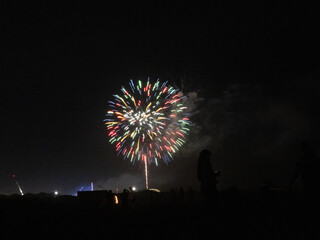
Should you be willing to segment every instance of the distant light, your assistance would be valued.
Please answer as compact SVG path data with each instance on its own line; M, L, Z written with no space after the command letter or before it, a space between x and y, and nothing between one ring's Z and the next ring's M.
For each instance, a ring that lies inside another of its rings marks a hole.
M115 204L116 204L120 203L118 202L118 198L115 194L114 198Z
M136 187L133 186L132 189L134 191L136 191Z
M55 190L54 195L58 195L58 191L56 191Z

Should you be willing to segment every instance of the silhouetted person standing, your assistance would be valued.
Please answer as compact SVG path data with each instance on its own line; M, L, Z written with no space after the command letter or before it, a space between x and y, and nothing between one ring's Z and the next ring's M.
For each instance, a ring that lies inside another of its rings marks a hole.
M129 191L128 189L123 189L123 191L120 196L121 197L121 201L122 205L126 207L128 203Z
M301 158L297 162L295 166L295 170L290 184L290 188L297 180L300 180L302 184L303 194L303 208L304 210L302 215L301 232L303 238L311 239L315 239L314 233L318 232L319 227L317 219L319 216L319 188L320 184L319 179L320 164L319 159L316 155L314 150L309 142L306 141L301 143L301 149L303 154Z
M193 203L193 196L194 194L192 189L190 185L187 191L188 203L191 204Z
M197 175L198 179L201 183L200 188L208 204L209 203L218 204L218 195L217 186L216 188L217 181L216 176L220 176L220 172L216 171L213 171L210 159L211 155L210 151L206 149L204 149L200 154L199 156L197 170Z
M180 187L179 193L180 199L180 204L183 205L184 205L184 191L183 187Z
M135 199L135 193L133 189L134 188L130 186L129 189L129 193L128 197L130 206L133 210L134 209L136 197Z
M301 142L301 149L303 154L301 158L297 161L292 179L290 185L291 186L300 178L302 184L304 199L310 204L315 205L319 197L319 191L320 181L319 183L320 165L319 159L316 155L314 150L311 145L308 141Z

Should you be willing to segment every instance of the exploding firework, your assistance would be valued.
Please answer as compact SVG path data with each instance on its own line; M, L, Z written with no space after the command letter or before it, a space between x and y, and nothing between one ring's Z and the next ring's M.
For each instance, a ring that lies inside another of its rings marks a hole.
M110 109L107 113L107 119L104 120L107 127L108 135L110 138L109 143L114 144L118 155L125 159L129 159L133 163L140 161L144 162L146 179L146 188L148 188L148 183L147 179L148 173L147 169L148 164L155 163L157 166L160 160L167 164L173 159L173 154L177 152L184 144L186 135L188 135L190 122L189 118L190 114L186 112L187 108L183 103L184 96L179 90L167 85L167 82L160 83L159 78L153 85L148 79L145 85L139 80L136 85L131 79L129 82L130 88L126 89L122 86L122 95L112 95L115 97L114 101L108 101Z

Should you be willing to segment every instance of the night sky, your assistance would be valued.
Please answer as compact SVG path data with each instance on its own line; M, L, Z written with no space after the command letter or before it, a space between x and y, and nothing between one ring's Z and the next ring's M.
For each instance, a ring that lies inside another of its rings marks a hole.
M95 189L121 189L135 184L139 189L144 188L144 169L142 164L131 165L129 160L117 159L114 147L109 144L103 120L108 109L107 101L113 99L112 94L119 93L122 85L127 86L130 79L168 80L170 84L179 88L187 96L193 124L187 143L170 164L150 167L150 186L166 190L172 187L199 188L196 176L196 163L200 151L205 148L211 150L213 167L222 171L217 188L222 189L235 185L239 188L255 188L268 179L278 186L287 186L294 166L301 153L299 147L301 141L309 139L317 152L320 145L318 124L320 120L319 16L316 7L294 4L290 1L282 5L221 5L211 1L176 1L149 3L111 1L99 3L53 5L46 3L39 5L24 3L20 5L2 5L0 11L1 48L0 55L1 122L0 169L0 193L10 194L19 192L11 177L15 173L23 191L32 193L60 191L65 194L73 194L82 187L89 188L90 182L94 182Z

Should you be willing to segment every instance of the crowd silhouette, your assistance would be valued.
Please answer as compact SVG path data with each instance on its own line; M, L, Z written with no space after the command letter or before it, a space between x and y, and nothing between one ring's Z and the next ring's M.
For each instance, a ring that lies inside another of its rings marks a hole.
M71 238L90 238L105 235L122 238L131 237L148 237L157 232L156 238L191 238L198 239L204 237L219 239L235 239L239 238L252 239L307 239L315 233L319 233L317 222L319 201L319 159L310 142L301 142L301 157L296 159L295 166L287 188L277 188L277 184L269 180L259 189L260 193L238 191L236 184L225 190L217 191L218 180L221 173L213 167L218 159L214 159L212 154L209 150L205 149L200 152L197 161L197 167L194 171L198 178L199 188L180 186L171 188L170 192L134 191L132 187L124 188L122 192L102 191L84 192L77 197L57 196L40 194L35 197L28 194L21 196L0 197L0 209L3 219L6 219L4 228L11 235L17 228L24 232L32 232L32 226L37 225L39 234L56 233L50 237L67 236ZM295 184L302 184L303 190L300 197L300 192L295 191Z

